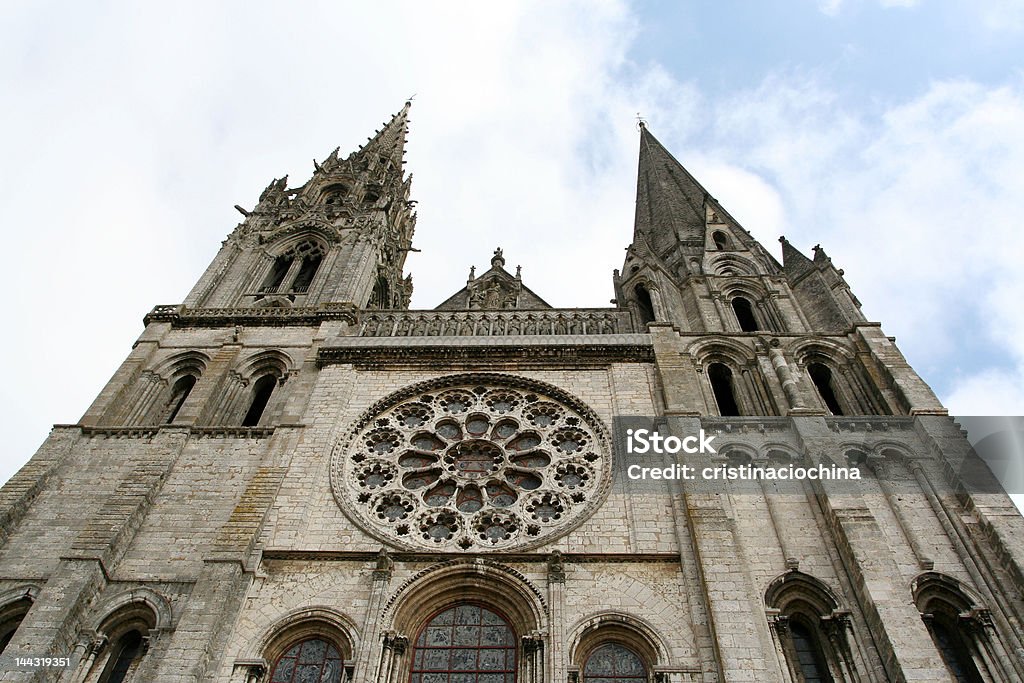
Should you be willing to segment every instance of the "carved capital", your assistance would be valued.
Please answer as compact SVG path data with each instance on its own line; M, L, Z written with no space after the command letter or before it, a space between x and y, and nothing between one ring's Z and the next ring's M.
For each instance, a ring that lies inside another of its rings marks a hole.
M544 644L543 637L539 632L534 632L522 637L522 646L524 654L528 656L538 652L543 651Z
M388 631L384 633L383 638L384 647L390 649L396 654L403 654L408 647L408 638L400 633L393 631Z
M977 608L968 612L960 614L958 620L961 626L966 630L975 634L980 634L993 628L993 622L991 613L988 609Z

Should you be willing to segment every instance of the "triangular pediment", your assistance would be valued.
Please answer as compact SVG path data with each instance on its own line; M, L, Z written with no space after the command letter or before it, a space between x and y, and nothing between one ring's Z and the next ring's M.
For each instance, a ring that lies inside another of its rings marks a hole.
M469 278L465 286L442 303L434 310L497 310L520 309L548 309L552 307L522 283L521 271L518 267L515 276L504 270L505 261L501 249L497 249L491 260L491 268L479 276L475 276L475 267L471 268Z

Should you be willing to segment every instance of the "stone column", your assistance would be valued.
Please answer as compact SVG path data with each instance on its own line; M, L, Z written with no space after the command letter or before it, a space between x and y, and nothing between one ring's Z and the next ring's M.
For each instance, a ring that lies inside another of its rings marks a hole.
M777 339L773 339L767 346L770 360L783 389L790 409L795 410L807 410L800 393L798 383L782 352L778 347L779 343Z
M403 670L403 661L410 645L407 637L394 631L389 631L383 634L381 641L381 655L377 675L373 680L379 683L400 683L399 679Z
M548 635L549 650L547 654L547 663L546 668L548 680L557 682L565 680L567 666L564 636L565 585L566 579L565 568L560 551L555 551L548 557L548 598L549 612Z
M382 607L393 572L393 561L383 546L379 552L373 575L373 580L360 639L362 646L357 656L353 679L354 683L377 683L388 679L383 677L386 672L392 672L397 668L395 659L404 653L404 646L397 651L393 642L387 653L383 652L383 644L379 632ZM379 656L379 664L376 668L378 675L374 675L372 663Z
M211 422L212 408L217 405L225 390L229 374L242 348L240 344L232 336L232 340L224 344L214 355L193 388L178 414L175 423L190 424L202 424Z

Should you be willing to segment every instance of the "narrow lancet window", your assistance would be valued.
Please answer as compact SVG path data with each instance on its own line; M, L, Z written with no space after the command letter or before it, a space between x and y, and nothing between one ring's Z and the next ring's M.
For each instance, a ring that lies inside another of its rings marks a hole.
M749 300L743 297L736 297L731 300L731 304L734 311L741 330L745 332L754 332L759 330L757 320L753 312L752 306Z
M391 308L390 295L390 288L388 282L384 277L380 277L375 284L369 301L368 308L377 309L386 309Z
M292 285L292 291L299 293L303 293L307 292L318 270L322 260L322 255L319 253L307 254L303 259L301 267Z
M166 408L164 423L169 424L173 423L196 383L197 379L194 375L188 374L179 378L172 387L172 392Z
M844 414L837 397L834 387L832 372L828 367L820 363L813 363L808 366L808 372L822 400L828 409L833 415L840 416Z
M124 683L141 653L142 647L142 637L138 631L132 630L121 637L117 642L115 652L111 659L104 676L100 678L101 683Z
M277 378L273 375L264 375L254 383L251 402L241 426L251 427L258 426L272 394L277 383Z
M293 259L292 255L281 255L276 258L260 292L273 293L277 292L289 270Z
M634 288L640 321L641 326L646 326L648 323L656 321L653 303L649 291L642 285L638 285Z
M721 363L712 363L708 368L707 373L712 388L720 416L737 416L741 414L735 397L733 383L733 374L729 367Z
M829 673L823 652L810 628L800 621L793 621L790 625L796 667L802 675L802 683L832 683L833 679Z
M934 642L939 651L943 661L956 683L981 683L982 679L966 645L956 625L948 623L945 615L933 615L928 624L928 628Z

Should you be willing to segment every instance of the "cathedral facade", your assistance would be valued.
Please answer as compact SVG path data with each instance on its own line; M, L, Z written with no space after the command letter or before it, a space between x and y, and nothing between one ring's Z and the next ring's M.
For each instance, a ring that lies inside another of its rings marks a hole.
M409 104L363 147L345 158L332 152L301 187L274 180L240 222L182 304L155 306L125 361L76 425L57 425L39 451L0 491L0 680L75 683L442 683L625 683L969 681L1024 681L1024 526L1007 496L958 488L958 465L969 453L965 435L877 323L867 321L840 271L820 247L809 258L783 239L780 264L641 126L635 227L610 308L552 308L496 250L488 267L433 310L409 310L413 281L403 270L417 220L403 161ZM615 424L623 416L644 416L671 433L713 435L717 452L694 455L692 463L854 466L865 475L859 484L812 479L783 489L771 482L699 486L682 479L639 482L623 476L625 458Z

